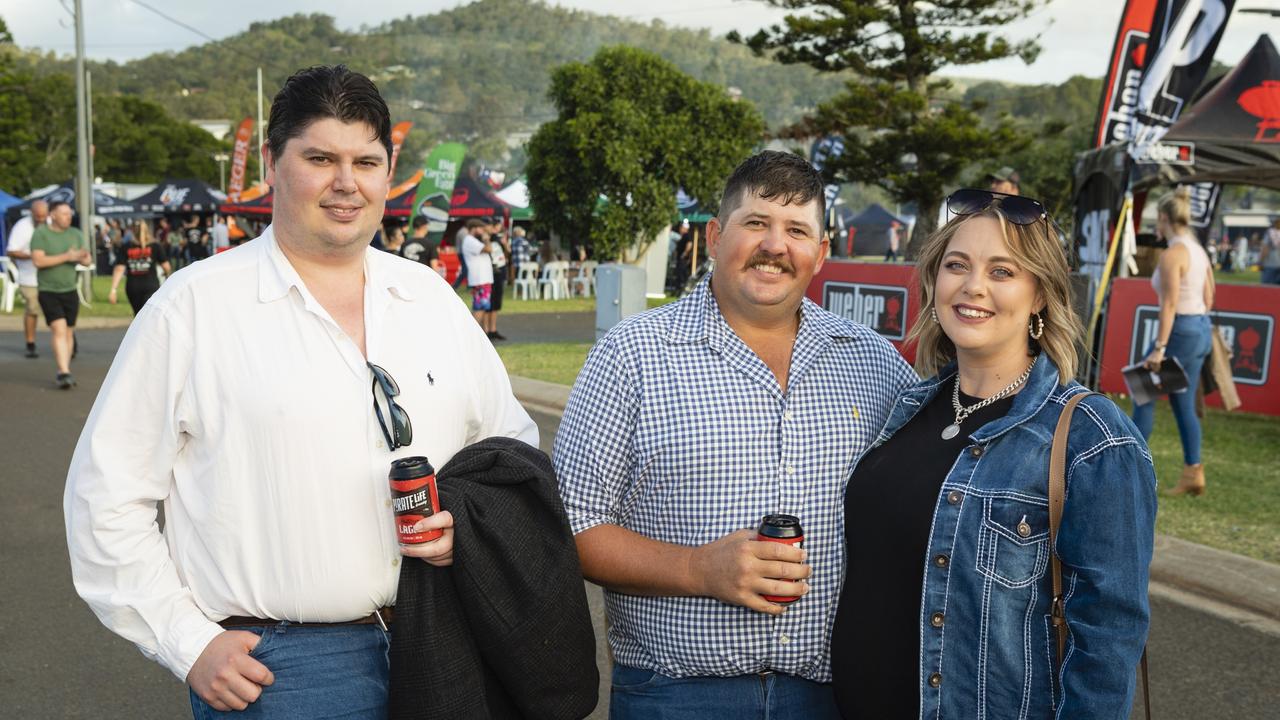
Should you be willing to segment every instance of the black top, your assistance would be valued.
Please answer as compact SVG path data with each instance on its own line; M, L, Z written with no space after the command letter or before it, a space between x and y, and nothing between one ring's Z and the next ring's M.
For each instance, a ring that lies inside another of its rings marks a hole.
M917 718L920 684L919 658L921 597L930 529L943 482L961 451L971 443L968 435L989 422L1006 415L1013 403L1012 396L997 401L966 417L956 438L943 440L940 433L956 419L952 399L954 381L945 382L934 399L884 444L864 455L850 478L845 495L845 529L847 569L833 630L831 656L835 694L840 711L846 720L864 719ZM967 407L980 401L961 393L960 403Z
M144 247L131 240L119 248L116 257L116 264L125 266L126 292L155 291L160 283L157 268L163 263L169 261L168 251L163 243L153 242Z

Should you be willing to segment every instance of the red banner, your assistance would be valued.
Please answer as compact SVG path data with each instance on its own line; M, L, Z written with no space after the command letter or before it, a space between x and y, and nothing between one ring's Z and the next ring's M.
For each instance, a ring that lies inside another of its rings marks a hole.
M1276 332L1280 314L1280 286L1218 284L1212 321L1220 328L1233 354L1232 368L1237 390L1242 402L1241 411L1280 416L1280 333ZM1126 393L1121 369L1142 359L1155 339L1158 328L1158 308L1156 295L1147 277L1113 280L1101 359L1100 389L1107 392ZM1220 397L1215 393L1207 398L1208 404L1220 406Z
M1095 129L1094 147L1101 147L1110 143L1129 140L1129 129L1138 100L1139 90L1147 62L1148 44L1155 13L1164 0L1129 0L1122 15L1112 52Z
M809 299L835 314L874 329L891 342L909 362L914 362L914 345L907 347L905 339L919 312L913 265L905 265L882 263L862 263L828 259L819 273L815 275L806 293Z
M397 161L403 142L413 125L413 121L404 121L394 125L391 132L392 152L390 160L390 169L389 174L394 176L395 169Z
M238 127L235 137L230 179L227 190L228 198L237 199L243 190L248 152L252 135L252 130L254 122L252 117L246 117Z

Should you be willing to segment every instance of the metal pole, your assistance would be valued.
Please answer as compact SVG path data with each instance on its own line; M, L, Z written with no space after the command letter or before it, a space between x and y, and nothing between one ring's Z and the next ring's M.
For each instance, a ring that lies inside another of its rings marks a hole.
M257 121L258 143L260 149L263 142L263 111L262 70L260 66L257 69ZM265 182L265 173L264 164L260 159L259 166L259 183Z
M88 147L88 160L89 176L91 183L96 182L96 178L94 166L94 156L96 151L94 146L93 135L93 111L92 92L91 71L85 71L85 83L87 139Z
M93 263L96 253L92 231L93 193L92 180L89 173L87 113L86 112L86 80L84 64L84 29L82 0L74 0L76 61L75 66L77 122L77 185L76 196L81 228L91 254L90 263Z

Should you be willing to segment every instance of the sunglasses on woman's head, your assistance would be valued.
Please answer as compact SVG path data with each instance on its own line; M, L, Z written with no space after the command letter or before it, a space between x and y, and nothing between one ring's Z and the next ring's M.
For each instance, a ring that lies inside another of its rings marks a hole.
M946 198L946 206L949 212L956 216L972 215L980 213L995 205L1010 222L1019 225L1029 225L1047 218L1047 212L1041 203L1031 198L979 189L966 188L955 191Z

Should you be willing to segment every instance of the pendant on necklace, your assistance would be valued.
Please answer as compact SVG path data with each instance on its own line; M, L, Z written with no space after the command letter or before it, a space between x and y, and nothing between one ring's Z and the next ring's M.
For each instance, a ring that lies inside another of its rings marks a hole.
M955 438L960 432L959 424L953 423L944 428L941 434L942 439L947 440Z

